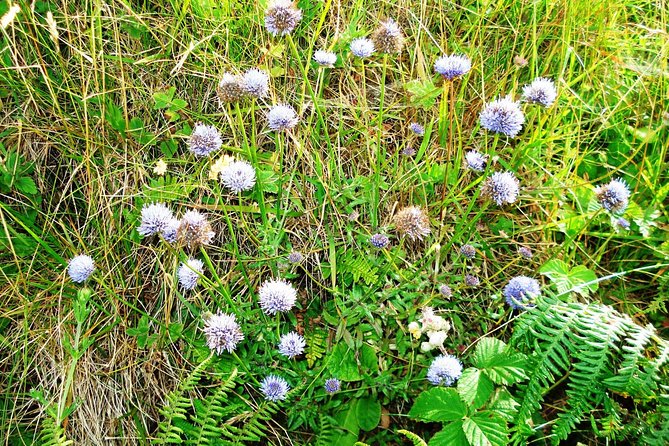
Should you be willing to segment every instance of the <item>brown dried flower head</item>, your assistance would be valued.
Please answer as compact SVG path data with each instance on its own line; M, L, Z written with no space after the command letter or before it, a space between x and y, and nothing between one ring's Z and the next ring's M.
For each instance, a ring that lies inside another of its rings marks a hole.
M244 87L244 82L240 76L226 72L223 75L217 86L217 93L219 100L223 103L229 103L237 101L243 98L246 94L246 90Z
M402 235L407 237L413 241L422 240L431 232L429 219L425 212L422 208L414 206L410 206L402 209L396 214L393 221L397 232Z
M390 18L382 22L372 35L372 41L374 42L374 46L377 51L390 54L400 52L402 48L404 39L402 32L398 24L392 19Z
M192 249L196 249L201 246L210 244L215 234L210 224L205 216L196 210L185 212L177 229L177 239L179 243Z

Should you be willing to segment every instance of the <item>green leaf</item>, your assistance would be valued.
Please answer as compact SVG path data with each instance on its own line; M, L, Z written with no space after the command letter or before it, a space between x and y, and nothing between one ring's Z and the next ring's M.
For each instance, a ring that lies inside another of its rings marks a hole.
M501 416L487 412L481 412L473 415L463 421L462 428L467 439L471 446L506 446L508 443L508 428L506 423Z
M149 318L145 315L140 318L137 327L133 328L128 328L126 331L127 335L137 338L137 344L139 348L143 348L147 345L149 338L148 332L149 332Z
M170 87L168 90L155 92L153 95L153 98L155 102L153 109L157 110L169 107L172 102L176 88L177 87Z
M526 364L526 358L524 354L510 352L508 346L503 342L495 338L489 337L485 337L478 342L472 360L473 364L480 369L495 383L508 385L519 382L527 378L525 370Z
M566 294L570 292L575 292L585 297L598 289L597 277L595 273L582 265L578 265L570 270L566 263L558 259L553 259L542 266L539 271L542 274L547 276L556 287L560 294Z
M357 440L360 428L359 428L357 420L357 401L353 400L348 406L344 406L342 410L334 417L343 432L337 437L337 445L346 446L353 446Z
M28 177L19 177L15 183L16 188L21 192L27 195L34 195L38 193L36 185L32 178Z
M505 388L499 388L495 393L492 398L491 402L488 407L493 411L509 422L514 420L517 412L520 405Z
M432 437L428 443L429 446L469 446L469 444L463 430L463 422L460 420L445 425L443 429Z
M378 400L371 398L359 399L356 406L356 415L358 424L361 429L365 431L370 431L377 427L380 421L382 408L380 403Z
M437 98L441 95L442 89L434 85L433 81L430 79L423 80L425 81L417 80L410 81L405 85L410 98L409 100L409 104L415 107L430 108L435 104Z
M357 352L344 343L339 343L332 351L328 357L327 362L327 367L331 374L341 380L349 382L362 380L366 376L371 376L378 373L378 359L375 350L370 346L363 344Z
M423 392L419 395L409 413L409 417L423 421L435 421L440 422L460 420L466 415L467 408L456 390L452 388L436 387Z
M108 102L105 111L105 119L110 125L114 129L123 134L125 133L126 127L126 123L121 109L111 102Z
M461 397L469 406L480 407L487 401L491 394L494 387L490 378L480 370L476 368L466 368L458 381L457 389Z

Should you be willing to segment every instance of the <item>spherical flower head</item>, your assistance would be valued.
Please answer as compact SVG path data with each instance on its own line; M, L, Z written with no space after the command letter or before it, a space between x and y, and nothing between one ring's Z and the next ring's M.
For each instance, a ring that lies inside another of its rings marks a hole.
M177 243L177 232L181 221L173 217L164 228L161 233L165 241L169 243Z
M192 210L186 212L183 216L177 229L177 240L181 243L192 249L195 249L202 245L206 245L210 244L215 234L205 215L196 210Z
M414 206L410 206L402 209L395 215L394 222L396 230L401 234L406 236L413 241L421 240L431 232L429 219L425 212L422 208Z
M256 98L264 98L269 92L269 76L265 71L255 68L253 68L246 71L243 76L242 85L247 94Z
M244 335L235 319L235 315L223 313L219 310L217 314L209 316L205 321L205 326L204 330L207 340L208 347L219 355L225 351L232 352L236 349L238 343L244 339Z
M71 259L68 264L68 274L72 281L76 283L83 283L89 278L95 269L95 265L93 259L87 255L78 255Z
M305 256L301 253L297 251L292 251L288 256L288 261L293 264L297 264L303 261Z
M246 90L244 87L244 82L240 76L225 72L223 75L217 86L217 95L221 103L230 103L235 102L243 98L246 94Z
M616 225L620 228L625 230L629 230L631 225L629 221L626 219L622 217L616 219Z
M412 157L417 153L415 148L411 146L407 145L402 149L400 153L404 156L407 157Z
M382 249L388 246L389 244L389 239L385 234L377 233L373 235L372 235L369 240L371 245L375 247L375 248Z
M451 355L441 355L434 359L428 370L427 377L428 381L434 385L452 386L461 376L463 368L461 362L455 357Z
M374 48L383 53L391 54L400 52L403 45L403 36L400 27L393 19L390 18L385 21L380 23L379 27L375 31L372 36L372 40L374 44Z
M350 49L353 55L360 58L366 58L371 56L375 51L375 46L373 41L369 39L365 38L357 38L352 41L350 45Z
M468 259L472 259L474 258L476 254L476 250L475 249L472 245L467 244L460 246L460 254Z
M200 157L208 155L220 149L222 145L221 133L213 126L197 123L188 141L188 147L191 152Z
M517 276L510 280L503 290L503 294L505 297L508 304L514 309L526 309L528 305L532 300L540 295L541 289L539 282L535 279L525 276Z
M425 132L425 130L423 126L418 123L414 122L413 122L409 125L409 129L415 134L419 136L423 136Z
M156 203L143 206L141 213L141 222L137 229L138 233L143 236L150 236L163 231L174 217L172 211L163 203Z
M337 55L333 52L322 50L317 50L314 54L313 58L319 65L327 67L333 67L337 60Z
M302 11L297 7L293 1L287 0L271 0L265 13L265 26L270 34L282 36L289 34L294 30L302 18Z
M443 284L439 287L439 291L442 296L446 298L448 298L452 297L452 290L448 285L444 284Z
M522 129L525 118L519 103L512 100L510 96L487 103L480 115L480 123L483 128L490 131L503 134L510 137L514 137L518 135Z
M537 103L545 107L549 107L553 104L557 97L557 91L553 81L547 78L537 78L523 88L522 99L528 102Z
M324 386L327 393L332 394L338 392L341 388L341 382L336 378L330 378L325 381L325 385Z
M191 258L186 261L181 263L177 273L180 285L186 290L191 290L195 288L199 281L200 276L203 272L203 262L198 259Z
M531 259L533 256L532 250L530 248L523 246L522 246L518 248L518 252L523 258L527 259Z
M480 284L480 280L477 276L469 274L465 274L464 281L467 286L472 287L478 287Z
M278 346L279 353L291 359L304 353L306 345L305 338L296 332L291 332L281 336L280 342Z
M268 315L272 315L281 312L286 312L291 310L295 304L297 297L297 290L289 283L280 279L272 279L264 282L260 287L258 292L260 305L264 313Z
M220 173L220 178L223 185L234 193L238 193L243 191L252 189L254 187L256 180L256 174L255 170L251 164L242 160L238 160L230 163L223 168Z
M596 188L595 193L599 202L603 208L612 213L622 213L627 207L631 193L624 181L620 179L614 179L607 184Z
M294 109L290 105L280 104L272 107L268 113L268 125L271 130L278 131L287 130L296 126L298 122L298 116Z
M260 389L266 400L274 402L286 399L290 387L286 380L281 377L273 375L269 375L260 383Z
M501 206L514 203L517 199L519 191L519 182L512 172L495 172L485 180L482 186L482 195L491 199L498 205Z
M468 168L475 171L480 172L484 172L487 162L487 155L484 155L479 152L475 150L470 150L465 155L465 161Z
M471 68L471 60L465 55L444 55L436 60L434 66L435 71L447 80L452 80L469 72Z

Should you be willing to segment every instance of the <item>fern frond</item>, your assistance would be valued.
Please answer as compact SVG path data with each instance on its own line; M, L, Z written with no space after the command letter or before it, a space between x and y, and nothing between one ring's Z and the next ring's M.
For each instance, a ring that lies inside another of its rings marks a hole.
M232 413L236 406L226 406L227 402L227 394L235 385L235 380L237 376L237 369L233 369L229 377L222 383L218 384L215 391L204 399L201 410L197 411L191 422L197 427L197 433L194 437L193 441L186 443L196 446L214 444L216 439L220 438L222 434L222 430L219 426L222 419Z
M361 278L367 285L374 285L379 281L378 269L369 259L369 258L363 255L357 255L350 252L344 257L341 273L345 274L347 273L352 275L354 282L358 282Z
M322 358L326 352L327 348L326 341L326 334L324 330L317 329L306 333L306 357L309 368L312 368L318 359Z
M318 416L319 416L319 434L315 444L315 446L328 446L335 445L337 442L339 434L334 427L333 418L320 412Z
M420 437L416 434L410 431L402 429L401 429L397 431L397 432L405 436L410 440L412 441L413 445L414 446L428 446L426 442Z
M69 446L73 445L73 441L66 438L65 431L63 427L57 423L55 421L51 416L47 416L42 423L41 440L43 446Z

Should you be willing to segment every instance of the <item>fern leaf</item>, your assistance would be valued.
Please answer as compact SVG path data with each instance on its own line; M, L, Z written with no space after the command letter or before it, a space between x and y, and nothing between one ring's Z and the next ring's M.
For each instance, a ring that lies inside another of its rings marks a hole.
M323 357L327 350L326 339L326 333L322 330L314 330L316 331L306 333L306 341L307 345L306 350L306 357L309 368L311 368L315 365L316 361Z
M399 433L405 436L410 440L412 441L413 445L414 446L428 446L426 442L420 437L416 434L410 431L401 429L401 430L396 431Z

